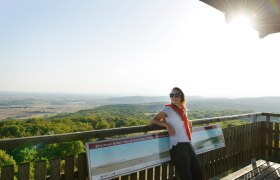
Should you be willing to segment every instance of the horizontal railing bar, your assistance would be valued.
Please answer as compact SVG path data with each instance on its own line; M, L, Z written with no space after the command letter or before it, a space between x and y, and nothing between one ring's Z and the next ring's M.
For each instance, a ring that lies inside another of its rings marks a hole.
M8 149L12 149L29 145L36 145L49 144L67 142L79 140L88 140L92 138L100 138L111 137L117 135L122 135L136 133L152 131L164 129L164 128L153 125L148 126L144 125L140 126L137 126L107 129L98 130L86 131L69 133L39 136L26 137L18 138L6 139L0 140L0 149L6 150Z
M40 144L49 144L67 142L79 140L88 140L94 138L100 138L111 137L117 135L123 135L135 133L143 133L151 131L160 130L165 129L154 125L143 125L141 126L137 126L117 128L110 129L96 130L70 133L39 136L26 137L18 138L6 139L0 140L0 149L4 150L17 148L22 147L29 145L34 146ZM192 120L191 121L193 125L200 125L205 124L225 121L232 120L236 120L242 118L246 118L250 117L255 118L263 115L268 116L268 115L280 117L280 114L272 113L264 113L256 112L258 113L240 114L242 115L224 116L220 117L208 118Z
M279 117L280 117L280 114L276 113L264 112L261 114L264 116Z
M256 112L258 113L251 113L238 115L226 116L218 117L208 118L198 119L191 121L193 125L199 125L212 123L219 122L227 121L231 120L235 120L243 118L250 118L248 117L254 118L260 116L262 116L262 113L260 112Z

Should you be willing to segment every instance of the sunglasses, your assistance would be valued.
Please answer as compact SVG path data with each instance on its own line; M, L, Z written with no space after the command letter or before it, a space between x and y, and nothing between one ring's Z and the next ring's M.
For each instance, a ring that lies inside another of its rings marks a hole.
M173 97L177 98L181 97L181 94L179 93L170 93L170 98L174 98Z

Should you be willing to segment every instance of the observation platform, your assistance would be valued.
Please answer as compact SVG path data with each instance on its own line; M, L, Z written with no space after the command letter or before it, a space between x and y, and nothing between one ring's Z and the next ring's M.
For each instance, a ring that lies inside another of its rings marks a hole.
M279 124L280 114L272 113L257 112L257 113L242 114L238 115L217 117L192 120L192 125L205 125L227 121L233 121L243 119L247 120L248 124L236 126L229 126L222 129L224 136L226 146L225 147L198 155L203 173L203 180L219 177L226 172L231 171L241 166L245 167L229 175L225 175L224 179L279 179L280 167L280 154L279 137L280 133L279 128ZM48 162L44 160L33 162L28 162L20 164L1 167L0 180L14 180L15 177L19 180L28 180L32 178L36 179L47 179L58 180L65 179L69 180L73 179L84 180L89 179L88 174L87 160L86 153L82 153L77 156L79 157L69 156L63 158L59 157L53 159ZM20 138L4 139L0 139L0 150L11 150L26 147L27 145L50 144L69 142L80 140L86 142L94 138L111 138L121 135L130 136L136 133L143 133L144 134L165 129L157 126L146 125L142 126L138 126L80 132ZM113 179L116 180L172 180L176 179L176 169L170 162L166 162L160 165L121 176ZM251 165L252 159L259 160Z

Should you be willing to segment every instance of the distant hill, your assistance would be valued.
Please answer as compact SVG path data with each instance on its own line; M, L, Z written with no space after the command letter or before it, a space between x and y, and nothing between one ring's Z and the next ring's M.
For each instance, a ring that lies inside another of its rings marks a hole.
M127 96L129 97L125 97L109 98L107 99L103 102L107 102L107 104L141 104L145 103L160 102L169 102L170 100L171 99L167 96ZM189 98L188 96L188 101L201 100L205 99L204 98L196 96L190 96Z
M113 97L93 95L70 94L66 94L36 93L18 93L0 92L0 106L29 106L41 104L52 105L64 105L76 103L85 104L97 106L101 105L116 104L138 104L156 102L167 102L170 100L168 96L133 96L117 97ZM188 101L206 99L201 97L195 96L189 96Z
M63 113L71 113L87 109L92 109L97 107L106 105L127 104L135 105L140 104L153 104L153 106L146 106L156 111L161 109L163 105L170 102L169 96L138 96L116 97L109 97L94 95L68 94L60 94L28 93L18 93L0 92L0 119L26 118L35 117L51 116ZM266 97L244 98L207 98L196 96L188 96L187 98L188 108L192 111L225 111L229 110L255 112L271 112L280 113L280 97Z

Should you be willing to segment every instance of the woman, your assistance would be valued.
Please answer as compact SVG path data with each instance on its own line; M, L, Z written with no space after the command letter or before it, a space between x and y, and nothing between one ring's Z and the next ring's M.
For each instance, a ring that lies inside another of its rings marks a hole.
M192 132L192 127L190 122L187 117L186 104L185 96L182 90L178 87L174 87L170 93L171 103L166 105L161 112L154 116L151 122L154 124L165 127L169 133L170 139L170 151L171 161L174 165L179 176L180 180L198 180L202 179L202 171L198 160L195 152L191 144L190 144Z

